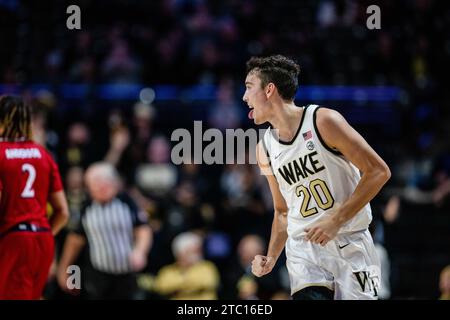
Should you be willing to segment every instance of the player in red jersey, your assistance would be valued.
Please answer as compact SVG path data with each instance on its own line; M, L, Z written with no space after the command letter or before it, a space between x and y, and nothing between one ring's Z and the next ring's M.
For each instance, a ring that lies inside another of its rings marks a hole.
M0 299L39 299L46 283L50 266L54 255L54 237L68 220L68 208L58 168L51 156L44 148L32 141L31 124L31 111L21 98L12 96L0 96ZM51 204L53 211L51 218L47 220L47 201Z

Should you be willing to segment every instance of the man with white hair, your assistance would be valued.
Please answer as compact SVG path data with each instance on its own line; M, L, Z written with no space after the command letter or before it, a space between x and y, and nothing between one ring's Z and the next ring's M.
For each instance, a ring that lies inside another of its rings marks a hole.
M186 232L182 233L175 237L172 243L172 251L175 257L177 257L180 264L183 265L187 265L195 263L203 259L202 250L202 241L201 237L197 234L192 232Z
M120 180L116 169L108 163L102 162L90 165L85 176L85 181L91 198L82 210L80 227L69 235L66 241L58 270L58 282L61 288L68 292L66 268L73 263L85 244L89 243L89 267L84 271L85 292L88 299L134 299L137 288L135 274L146 266L148 253L151 245L152 237L151 230L147 223L146 216L126 194L120 192Z
M176 236L172 242L172 250L176 260L173 264L165 266L159 271L155 279L155 290L163 297L176 300L208 300L217 299L217 291L220 279L219 273L216 267L212 262L208 261L203 258L203 239L197 234L193 232L185 232Z

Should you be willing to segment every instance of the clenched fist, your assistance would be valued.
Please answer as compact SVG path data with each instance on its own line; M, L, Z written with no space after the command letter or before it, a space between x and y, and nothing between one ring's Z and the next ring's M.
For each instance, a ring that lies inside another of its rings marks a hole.
M274 266L276 261L273 257L264 256L260 255L256 255L252 262L252 272L255 276L260 277L269 273L270 273Z

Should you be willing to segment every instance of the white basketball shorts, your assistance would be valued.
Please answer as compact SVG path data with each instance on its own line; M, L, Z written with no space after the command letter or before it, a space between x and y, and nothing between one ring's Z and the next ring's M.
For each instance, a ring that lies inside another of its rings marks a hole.
M334 298L340 300L373 300L378 299L378 293L380 289L381 279L380 263L376 252L372 238L368 230L341 234L323 246L307 241L303 236L295 239L289 237L286 244L287 267L289 274L292 295L296 292L308 286L324 286L334 291Z

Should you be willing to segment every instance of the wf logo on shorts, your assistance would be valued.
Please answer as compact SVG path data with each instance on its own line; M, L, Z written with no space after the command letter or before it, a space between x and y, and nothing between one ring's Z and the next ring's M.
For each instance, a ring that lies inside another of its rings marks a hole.
M374 296L377 297L378 295L380 279L378 275L379 274L375 272L365 271L361 271L359 272L354 272L354 274L363 292L370 291L368 292L373 292Z

